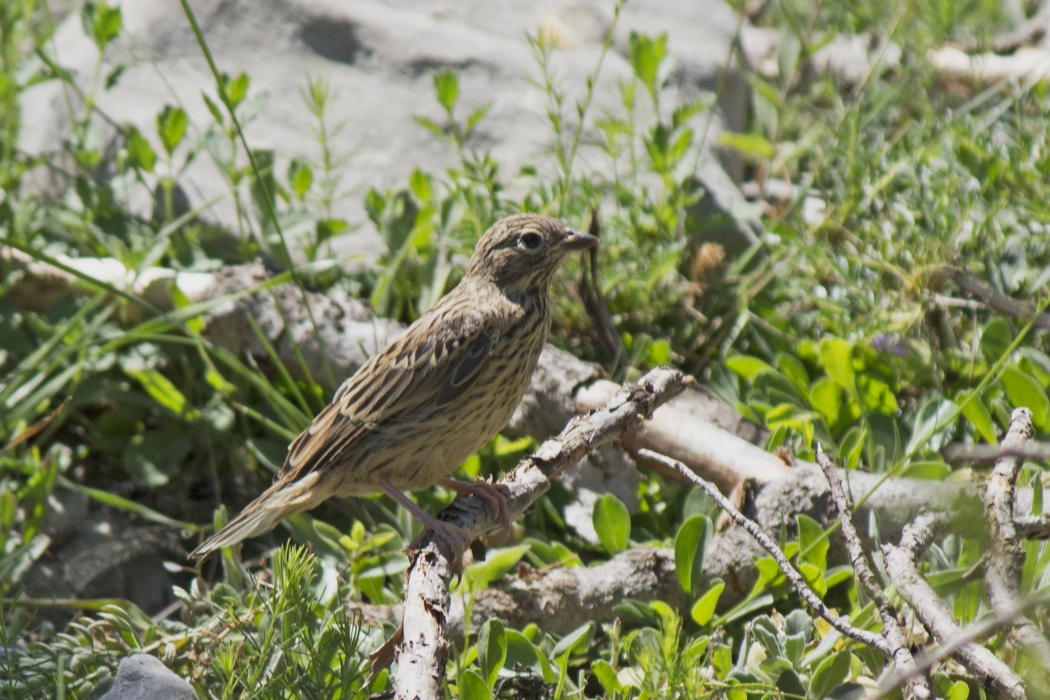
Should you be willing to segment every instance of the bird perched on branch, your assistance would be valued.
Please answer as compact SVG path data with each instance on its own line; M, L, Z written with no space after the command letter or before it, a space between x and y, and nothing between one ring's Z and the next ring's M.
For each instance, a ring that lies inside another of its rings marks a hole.
M452 546L458 560L467 543L461 531L423 511L403 493L438 484L485 498L496 507L507 526L507 500L495 486L486 482L462 483L446 477L507 424L529 384L550 326L549 287L558 268L568 254L597 245L597 237L572 230L557 219L522 213L499 221L481 237L460 284L363 366L338 389L332 401L293 442L274 484L189 556L199 558L274 528L281 519L311 509L331 497L360 496L384 492L401 504Z

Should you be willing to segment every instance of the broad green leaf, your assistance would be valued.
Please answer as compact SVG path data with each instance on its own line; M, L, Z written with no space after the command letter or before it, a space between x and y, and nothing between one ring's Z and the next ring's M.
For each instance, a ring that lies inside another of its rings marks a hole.
M989 362L996 362L1004 356L1013 340L1013 334L1007 321L999 316L992 318L984 328L980 342L981 351Z
M85 34L92 40L101 53L111 41L118 36L122 28L122 13L120 7L112 7L103 0L99 2L87 2L81 10L81 19Z
M945 695L945 700L968 700L969 694L969 686L964 680L959 680L954 683Z
M178 471L191 447L190 432L180 428L152 430L134 436L122 453L122 464L136 482L151 487L163 486Z
M847 431L841 440L840 454L843 460L843 466L850 471L858 467L862 453L868 438L867 428L856 426Z
M1003 370L1002 379L1008 398L1014 408L1027 407L1033 412L1033 423L1040 432L1050 430L1050 401L1045 390L1040 383L1014 366L1010 365Z
M659 90L663 73L661 66L666 56L667 34L662 34L658 37L654 38L633 31L629 36L628 58L635 75L646 88L655 101L656 95Z
M800 513L796 517L798 528L798 536L800 551L799 561L810 563L815 566L822 572L826 570L826 557L829 550L829 540L820 524L809 516Z
M526 544L516 546L491 550L487 554L485 560L469 565L463 573L461 586L455 589L465 592L482 590L495 580L514 567L529 550L530 546Z
M506 630L507 654L503 667L514 670L516 665L533 671L549 683L556 682L556 677L546 656L532 641L521 632L514 630Z
M781 673L777 680L776 685L777 689L783 692L785 696L806 697L805 689L798 674L793 669L787 669Z
M507 642L504 627L500 621L494 618L486 621L481 628L477 644L479 665L488 688L494 687L499 671L503 667L507 654Z
M776 358L776 368L795 385L800 394L804 396L809 393L810 379L807 371L804 365L795 358L784 353L779 353Z
M600 658L591 665L592 672L601 684L607 695L622 692L624 688L623 684L619 680L616 672L608 662Z
M899 409L897 400L888 384L876 378L867 375L863 375L857 378L857 383L863 405L865 409L889 415L895 415Z
M831 690L843 682L848 676L850 669L850 651L844 650L824 659L815 670L811 679L808 697L817 700L821 700L829 694Z
M243 101L247 94L250 84L250 79L247 73L242 72L235 78L231 78L226 74L222 74L221 79L221 88L224 95L229 106L234 109Z
M744 379L753 380L758 374L775 370L769 364L757 358L746 355L737 355L726 359L725 364L728 369Z
M952 401L946 399L939 402L935 400L927 403L917 412L912 429L912 434L904 453L906 456L911 455L926 445L933 435L947 427L955 414L956 406Z
M695 595L701 580L705 556L711 539L714 528L710 519L703 515L695 515L684 522L679 529L675 541L675 563L676 571L680 584L687 595L691 597Z
M814 383L810 391L810 402L814 409L818 411L828 426L833 426L837 424L842 406L842 388L838 382L828 376Z
M910 478L924 480L942 480L950 474L951 470L944 462L932 461L914 461L906 468L901 475L902 478Z
M482 678L477 674L471 670L467 669L462 671L457 679L457 684L459 693L458 697L464 700L492 700L492 694L490 689Z
M569 633L556 644L550 655L551 657L556 659L564 655L578 654L585 653L589 646L595 630L595 623L589 622Z
M826 373L853 396L856 391L856 384L852 358L852 345L842 338L826 338L819 343L819 352L821 361Z
M956 400L964 415L974 426L984 441L993 444L997 442L997 435L991 414L981 397L972 390L965 390L958 395Z
M720 579L715 579L708 590L701 596L693 606L691 610L691 617L699 626L705 626L712 618L717 608L717 605L721 595L725 588L725 582Z
M594 506L592 517L593 525L601 543L610 553L617 553L627 548L631 527L630 516L628 510L621 501L611 494L605 494L598 498Z

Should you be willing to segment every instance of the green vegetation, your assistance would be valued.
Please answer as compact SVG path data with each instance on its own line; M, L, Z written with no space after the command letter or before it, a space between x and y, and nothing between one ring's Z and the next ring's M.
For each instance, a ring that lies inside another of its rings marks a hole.
M59 257L113 257L136 277L155 267L206 272L265 256L283 270L271 282L365 298L383 315L410 322L458 281L464 257L491 222L519 210L546 212L585 227L598 210L602 243L595 271L576 261L562 272L567 289L582 275L597 281L624 348L623 358L603 346L579 302L559 292L553 342L626 378L668 361L687 369L769 433L766 445L812 460L818 441L843 467L921 479L968 479L970 470L952 470L938 450L949 442L996 442L1013 407L1029 406L1039 435L1050 433L1050 346L1026 318L999 314L960 290L961 275L1042 311L1050 299L1050 99L1047 82L967 87L942 79L922 60L928 48L952 39L986 40L1008 25L997 2L774 3L760 19L784 34L777 79L750 76L756 102L749 133L724 136L723 146L739 150L751 179L777 178L800 184L802 194L764 212L767 235L743 255L727 260L697 237L706 224L693 213L702 191L693 175L715 95L691 104L668 105L666 37L633 35L628 52L635 79L622 84L618 109L598 115L588 102L570 105L550 63L555 49L544 35L528 38L536 61L533 87L547 98L551 137L547 163L518 172L514 197L502 165L470 144L489 107L459 104L459 75L439 72L432 83L446 122L417 121L458 155L458 165L444 173L414 172L403 187L365 194L366 213L388 247L377 267L345 276L327 257L327 244L348 225L331 214L350 157L335 151L329 87L318 78L304 86L303 122L312 126L324 155L318 163L296 157L286 173L274 172L275 155L244 141L241 127L266 106L246 75L218 76L205 97L212 121L197 125L174 103L155 116L161 151L128 127L108 170L94 97L121 77L98 70L87 92L49 59L52 23L44 2L4 0L0 13L0 249L60 266ZM311 549L283 546L270 559L253 559L278 539L246 544L244 562L228 554L198 577L181 570L180 612L158 622L124 600L38 601L24 596L25 576L52 546L44 526L57 491L80 493L138 524L155 523L190 536L212 521L222 484L242 481L245 496L259 492L282 462L287 443L327 400L321 385L247 364L202 336L202 315L228 298L194 304L172 284L173 311L83 274L72 293L33 306L5 295L24 279L25 269L4 256L0 268L0 697L82 698L130 652L153 653L194 684L201 697L357 697L387 687L385 672L367 686L365 653L392 631L357 628L340 601L397 602L413 521L388 498L363 499L350 511L332 505L293 519L277 533ZM539 688L549 697L835 696L845 685L880 677L886 662L871 650L843 640L803 609L771 559L758 562L762 576L749 598L731 610L715 610L724 583L700 588L699 573L718 512L698 493L645 474L637 514L605 495L593 511L600 545L589 544L564 525L565 494L556 490L524 521L525 539L466 570L461 586L476 592L521 561L537 566L589 566L633 545L673 546L679 582L694 602L687 616L662 603L624 605L621 624L583 627L559 640L532 625L517 631L490 620L453 653L449 674L454 693L473 700ZM802 515L784 545L820 596L859 626L877 631L879 622L848 567L829 565L824 529ZM861 30L894 40L903 50L900 67L851 85L803 70L806 59L831 35ZM19 94L42 81L60 81L71 96L72 127L62 158L33 159L18 150ZM957 534L934 546L924 565L964 626L989 611L980 581L971 574L985 553L980 543ZM179 207L176 185L191 159L207 157L220 165L238 214L239 230L223 231ZM499 473L534 445L498 438L461 468L468 475ZM102 1L85 4L81 17L101 56L122 30L121 12ZM1043 542L1025 543L1024 595L1048 586L1050 551ZM585 173L576 158L584 127L597 133L609 167ZM57 202L34 195L28 177L35 170L65 183ZM130 190L158 194L152 218L137 217L125 206ZM968 697L965 682L942 672L933 681L942 696ZM305 231L306 267L292 267L288 231ZM37 618L44 607L77 615L64 629ZM1041 467L1029 462L1019 482L1042 493ZM418 497L430 511L451 497L437 488ZM1029 661L1019 655L1009 661L1024 675ZM998 651L1004 633L981 641Z

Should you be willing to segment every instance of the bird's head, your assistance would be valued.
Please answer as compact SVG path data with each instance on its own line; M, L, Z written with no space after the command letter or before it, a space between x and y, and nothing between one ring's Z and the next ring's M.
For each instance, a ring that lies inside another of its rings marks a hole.
M466 271L466 276L487 279L506 291L535 292L546 293L557 269L568 254L596 246L599 239L589 234L575 231L558 219L531 214L519 214L501 220L492 226L479 240Z

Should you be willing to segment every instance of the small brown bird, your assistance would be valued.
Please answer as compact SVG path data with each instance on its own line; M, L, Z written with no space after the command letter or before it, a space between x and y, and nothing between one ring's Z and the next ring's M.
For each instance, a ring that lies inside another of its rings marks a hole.
M452 545L459 556L467 543L458 529L429 515L403 493L440 484L462 493L470 491L495 503L506 524L506 500L491 483L465 484L446 477L507 424L527 388L546 340L550 324L549 287L558 267L568 254L597 245L597 237L574 231L557 219L522 213L499 221L480 238L461 283L363 366L338 389L332 401L291 444L285 463L272 486L245 508L243 512L191 553L194 559L271 530L282 519L310 509L333 496L362 496L384 491Z

